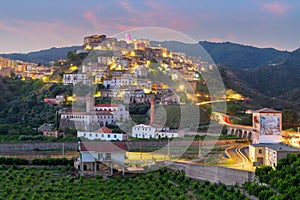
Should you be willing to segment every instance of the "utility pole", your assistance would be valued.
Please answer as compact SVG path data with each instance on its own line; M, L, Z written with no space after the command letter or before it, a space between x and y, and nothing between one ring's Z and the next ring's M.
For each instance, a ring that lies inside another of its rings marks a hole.
M168 158L170 158L170 139L168 137Z
M65 157L64 154L64 142L62 145L62 153L63 159Z

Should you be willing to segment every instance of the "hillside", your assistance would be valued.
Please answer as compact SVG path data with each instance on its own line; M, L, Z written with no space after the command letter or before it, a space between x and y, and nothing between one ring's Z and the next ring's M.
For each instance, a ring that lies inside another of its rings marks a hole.
M199 42L205 50L211 55L216 64L224 64L239 68L256 68L262 65L278 63L281 63L290 53L286 51L281 51L271 48L260 48L249 46L227 42L221 43L214 43L205 41Z
M299 92L297 95L297 91L299 91L300 85L300 49L293 52L287 57L283 63L276 65L267 65L263 66L251 71L235 71L236 76L237 75L250 87L265 95L272 97L278 97L284 100L288 100L293 101L298 99L299 103Z
M260 48L227 42L221 43L216 43L204 41L200 41L199 44L204 48L214 61L216 64L229 65L236 68L246 69L247 68L256 68L262 65L277 63L281 63L290 53L285 51L281 51L271 48ZM175 41L171 41L159 42L154 41L150 44L157 46L158 44L169 49L173 51L180 51L185 53L191 56L201 56L199 50L202 48L197 44L188 44Z
M244 81L244 77L236 75L236 74L240 74L251 73L249 72L245 72L241 70L233 69L231 68L233 67L225 66L221 66L220 68L220 72L224 82L225 87L228 89L232 89L237 92L248 98L249 98L249 100L238 102L238 104L239 104L246 108L253 109L259 109L265 107L269 107L280 110L285 109L300 109L300 105L293 102L293 99L282 98L275 98L268 96L252 87Z
M260 48L231 43L227 42L223 43L216 43L203 41L199 42L202 46L210 55L217 64L222 67L227 66L223 68L231 77L227 77L226 73L222 73L225 84L228 88L234 89L244 95L254 100L250 105L256 107L270 105L275 108L292 107L300 107L299 95L300 71L300 49L293 52L280 51L270 48ZM7 54L1 56L28 61L47 63L54 60L63 59L67 57L67 52L80 48L78 45L73 47L55 48L24 54ZM172 51L180 51L192 56L201 56L201 47L197 44L190 44L174 41L167 41L163 42L151 41L151 45L155 46L160 45L167 48ZM277 101L274 97L278 98L281 102ZM293 106L290 105L292 102ZM254 103L256 101L259 103Z
M9 58L15 60L20 60L30 62L40 63L45 64L49 64L49 62L58 60L62 59L66 59L67 53L71 51L77 50L81 48L80 46L71 46L73 47L69 47L55 48L55 47L48 49L35 52L32 52L24 54L17 53L7 54L0 54L1 57Z

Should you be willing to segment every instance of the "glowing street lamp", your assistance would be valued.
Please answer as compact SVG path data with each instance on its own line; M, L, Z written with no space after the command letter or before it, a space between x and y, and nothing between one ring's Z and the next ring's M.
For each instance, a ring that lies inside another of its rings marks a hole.
M184 85L180 85L179 88L180 90L184 91L185 88Z

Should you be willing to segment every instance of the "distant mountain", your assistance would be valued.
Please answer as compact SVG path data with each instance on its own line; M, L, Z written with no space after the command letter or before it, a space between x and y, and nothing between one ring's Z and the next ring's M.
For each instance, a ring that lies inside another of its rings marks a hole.
M292 52L280 51L270 48L260 48L231 43L227 42L223 43L199 42L204 49L208 52L213 59L215 63L219 65L222 72L221 74L226 87L233 89L255 101L249 102L249 106L257 107L259 105L267 107L271 107L280 109L285 108L300 108L300 99L299 95L300 87L300 48ZM160 45L174 51L180 51L192 56L199 56L199 47L195 44L188 44L172 41L168 41L164 42L152 42L153 45Z
M258 67L262 65L278 63L282 62L290 53L286 51L281 51L271 48L260 48L227 42L221 43L214 43L204 41L200 43L212 57L216 64L225 64L241 68L253 68Z
M17 53L7 54L0 54L1 57L9 58L15 60L20 60L30 62L40 63L45 64L49 64L50 61L55 61L61 59L65 59L67 55L68 52L71 51L77 50L81 48L81 46L71 46L73 47L69 47L55 48L55 47L48 49L35 52L26 53L26 54Z
M250 86L260 92L264 94L272 97L276 97L281 96L281 98L294 98L288 96L293 94L299 96L295 91L299 91L300 85L300 49L297 49L288 56L282 63L275 65L266 65L258 68L252 71L238 73L243 79Z
M238 68L256 68L262 65L280 63L291 53L286 51L281 51L271 48L260 48L249 46L242 45L228 42L221 43L217 43L204 41L200 41L199 44L204 48L214 61L216 64L229 65ZM179 51L184 52L188 55L193 56L200 56L199 51L199 46L196 44L188 44L175 41L168 41L160 42L154 41L150 44L156 45L160 44L160 45L169 49L173 51Z

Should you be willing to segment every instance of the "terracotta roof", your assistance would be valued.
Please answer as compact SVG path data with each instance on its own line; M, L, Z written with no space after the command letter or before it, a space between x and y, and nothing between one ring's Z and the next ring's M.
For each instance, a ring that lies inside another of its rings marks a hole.
M112 133L112 130L108 128L105 126L101 127L100 129L96 130L96 132L103 133Z
M120 105L118 104L98 104L94 107L117 107Z
M108 142L80 142L80 151L87 151L104 152L121 152L128 151L128 148L126 142L114 142L116 143Z
M78 115L87 116L91 115L95 116L102 115L114 115L110 112L112 111L92 111L90 112L63 112L62 115Z
M272 109L268 108L264 108L259 110L253 111L253 113L281 113L281 111L279 111Z

